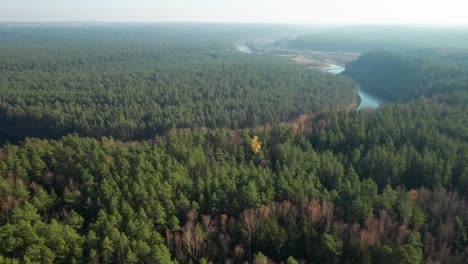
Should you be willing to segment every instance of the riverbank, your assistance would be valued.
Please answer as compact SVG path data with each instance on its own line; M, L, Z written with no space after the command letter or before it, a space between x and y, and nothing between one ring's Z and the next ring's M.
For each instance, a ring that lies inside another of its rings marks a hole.
M360 99L358 103L357 108L358 110L362 109L371 108L377 108L385 101L369 94L362 90L360 86L359 86L358 90L358 94ZM322 69L322 71L334 74L341 74L345 69L344 67L337 65L331 64L330 63L328 67Z

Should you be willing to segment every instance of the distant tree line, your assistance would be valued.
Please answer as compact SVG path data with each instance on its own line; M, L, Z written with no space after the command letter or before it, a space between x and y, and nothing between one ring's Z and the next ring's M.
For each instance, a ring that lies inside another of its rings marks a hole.
M465 28L430 28L399 26L349 26L345 27L341 27L321 28L311 29L310 32L302 32L298 36L287 41L280 41L278 44L290 49L332 52L342 52L365 53L374 50L387 50L395 52L405 52L410 50L423 49L443 49L448 50L463 49L468 46L468 30Z

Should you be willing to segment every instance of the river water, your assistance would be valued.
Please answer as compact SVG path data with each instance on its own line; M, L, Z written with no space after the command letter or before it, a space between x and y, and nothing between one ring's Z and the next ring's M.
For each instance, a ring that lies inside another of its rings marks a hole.
M242 42L240 43L235 44L236 49L241 52L250 54L251 52L252 54L252 50L247 46L243 43Z
M359 87L358 89L358 93L360 97L361 101L357 109L372 108L376 108L380 106L383 102L383 101L365 92ZM329 66L325 68L322 69L323 71L334 74L338 74L342 73L345 69L344 67L338 65L330 64L329 65Z

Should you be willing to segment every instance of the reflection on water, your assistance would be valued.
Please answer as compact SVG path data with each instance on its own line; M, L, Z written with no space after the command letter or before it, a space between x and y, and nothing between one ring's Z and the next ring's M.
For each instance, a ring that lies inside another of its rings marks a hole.
M323 68L323 71L334 74L339 74L345 70L345 68L341 66L332 64L329 64L329 66L325 68Z
M380 106L383 102L382 100L371 95L361 90L361 88L359 88L359 94L361 101L357 109L372 108L376 108Z
M380 99L370 95L369 94L365 92L359 87L358 92L361 101L357 109L372 108L376 108L380 106L383 102L384 101ZM344 67L338 65L330 64L329 63L329 67L323 68L323 71L334 74L338 74L342 73L345 69Z

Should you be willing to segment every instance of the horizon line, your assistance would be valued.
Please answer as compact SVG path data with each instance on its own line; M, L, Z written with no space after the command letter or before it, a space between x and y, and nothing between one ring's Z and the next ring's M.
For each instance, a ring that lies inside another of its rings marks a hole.
M0 24L227 24L250 25L272 25L295 26L396 26L419 27L468 27L468 23L442 23L420 22L363 22L359 23L353 22L299 22L290 21L292 22L268 21L194 21L186 20L148 21L123 21L94 20L72 21L67 21L53 20L51 21L0 21Z

